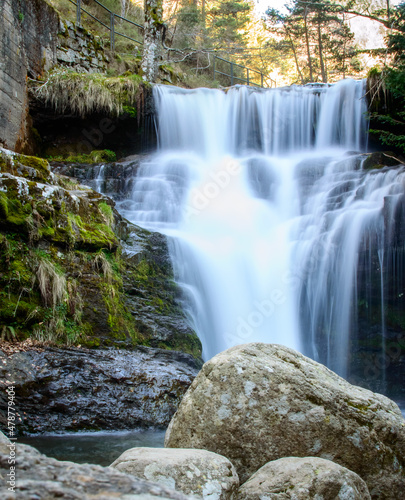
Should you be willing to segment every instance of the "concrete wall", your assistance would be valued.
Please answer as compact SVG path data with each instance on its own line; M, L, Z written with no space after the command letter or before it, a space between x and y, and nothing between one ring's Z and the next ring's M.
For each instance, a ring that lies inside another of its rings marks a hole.
M69 23L62 23L56 11L43 0L0 0L0 144L9 149L19 152L30 152L31 126L29 116L29 107L27 91L27 78L36 79L46 71L57 64L81 71L105 71L107 62L102 48L88 32Z

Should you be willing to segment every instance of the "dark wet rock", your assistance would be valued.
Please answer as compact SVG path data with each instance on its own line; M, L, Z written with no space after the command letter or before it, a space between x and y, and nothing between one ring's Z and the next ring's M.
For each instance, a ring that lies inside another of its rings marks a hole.
M36 449L26 445L17 445L16 453L17 461L16 465L15 486L13 491L8 490L13 484L2 481L0 488L0 497L5 500L23 500L44 499L48 500L60 498L75 500L109 500L113 499L132 500L147 500L155 498L160 498L178 500L186 500L188 497L165 486L148 482L110 468L93 465L59 461L41 454ZM0 477L6 478L10 471L9 456L5 454L0 454Z
M132 190L134 178L142 160L146 158L146 155L138 154L140 155L134 155L124 159L119 162L98 164L96 165L51 161L52 171L57 174L72 177L95 190L103 193L117 201L125 199Z
M180 288L175 282L166 237L159 233L152 233L138 227L130 234L123 245L123 253L128 268L123 274L123 287L125 304L134 319L137 331L146 339L151 346L183 351L191 354L196 358L201 356L201 343L197 336L187 323L184 313L181 307L182 294Z
M366 155L362 155L365 159L362 166L364 170L379 169L386 167L390 167L397 166L403 163L403 159L398 158L397 155L391 152L373 152L375 153L370 153Z
M180 352L155 349L140 346L133 351L109 349L94 350L74 348L55 349L51 347L40 352L32 350L7 356L0 351L0 379L15 386L16 409L18 413L17 426L19 433L35 433L73 431L77 430L122 429L155 426L163 427L167 426L187 389L198 372L198 368L192 356Z

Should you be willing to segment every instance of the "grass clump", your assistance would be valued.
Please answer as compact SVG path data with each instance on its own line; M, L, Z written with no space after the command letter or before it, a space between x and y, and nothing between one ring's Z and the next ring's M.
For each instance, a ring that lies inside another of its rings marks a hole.
M117 116L124 112L124 106L130 106L139 105L142 99L143 86L141 77L135 74L112 77L98 73L78 73L68 69L58 68L49 72L46 81L32 88L33 94L47 105L53 108L60 113L70 112L83 117L92 113L107 113Z
M49 159L56 161L72 163L91 164L97 164L105 162L108 163L115 162L117 159L116 152L106 149L104 150L95 150L88 154L82 153L84 154L75 155L71 154L65 155L60 155L49 157Z

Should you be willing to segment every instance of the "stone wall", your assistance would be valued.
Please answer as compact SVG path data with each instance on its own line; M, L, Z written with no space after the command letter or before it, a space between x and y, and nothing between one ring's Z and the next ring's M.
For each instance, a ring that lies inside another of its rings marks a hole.
M106 64L108 60L104 52L102 45L86 30L80 27L76 27L72 22L65 22L61 23L58 38L58 44L56 54L58 64L72 68L79 72L102 72L106 71Z
M42 0L0 0L2 15L0 19L0 31L1 35L0 46L0 143L11 149L19 151L26 149L29 134L27 85L27 77L36 78L55 61L59 20L57 12Z
M0 130L0 145L18 152L32 153L30 146L30 139L32 134L28 107L27 78L36 79L53 66L59 64L80 71L105 71L106 61L101 45L85 30L68 23L62 23L56 11L43 0L0 0Z

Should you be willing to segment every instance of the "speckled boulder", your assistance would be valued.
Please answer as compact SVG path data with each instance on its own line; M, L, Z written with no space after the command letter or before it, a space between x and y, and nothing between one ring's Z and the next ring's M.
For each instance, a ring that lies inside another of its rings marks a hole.
M17 444L16 456L15 475L8 479L10 471L9 456L0 451L0 476L3 480L0 484L0 499L5 500L31 500L35 499L48 500L57 499L78 500L153 500L158 498L178 500L187 500L188 497L165 486L151 483L120 472L111 468L94 465L60 461L43 455L33 447L25 445Z
M321 500L369 500L370 496L366 483L355 473L331 461L314 457L299 458L295 457L287 457L268 463L261 468L239 489L238 500L260 500L264 498L278 500L292 499L297 500L307 500L312 497Z
M228 459L215 453L203 450L188 449L134 448L124 452L111 466L121 471L152 482L158 483L192 496L196 498L214 500L223 500L236 498L239 485L239 480L235 468Z
M234 347L216 356L205 364L186 394L166 433L165 447L208 449L227 457L235 466L241 481L244 482L266 463L284 457L294 456L301 457L315 456L331 460L357 473L367 484L372 498L405 498L405 422L397 405L386 397L352 385L328 369L293 350L279 345L254 343Z

